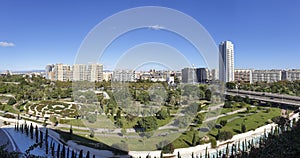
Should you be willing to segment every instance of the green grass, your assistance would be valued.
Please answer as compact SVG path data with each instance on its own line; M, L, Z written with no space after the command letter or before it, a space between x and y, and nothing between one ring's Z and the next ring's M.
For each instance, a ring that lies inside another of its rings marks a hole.
M4 111L7 111L13 113L17 113L20 112L12 107L14 106L9 105L5 105ZM3 104L2 106L4 106Z
M221 120L228 120L232 119L232 121L228 122L225 127L224 127L220 130L226 130L231 131L235 134L239 134L241 129L241 124L244 122L246 126L246 130L248 131L253 130L266 124L268 120L276 116L279 116L281 111L279 108L271 108L271 111L268 113L266 113L266 110L257 111L257 113L238 113L231 115L226 116L219 118L216 122L216 124L219 124ZM177 148L190 147L192 143L193 136L193 132L192 131L189 131L185 132L173 142L174 147ZM208 136L212 139L215 139L216 134L217 135L218 131L215 127L213 130L209 132ZM256 108L254 108L250 110L253 112L256 110ZM201 127L201 125L196 125L196 127Z
M158 128L159 127L161 127L169 123L173 118L172 117L168 117L168 118L160 120L161 119L157 119Z
M58 133L59 133L61 138L66 142L69 140L72 140L77 143L81 145L82 145L93 148L103 150L108 150L114 152L116 154L127 154L127 152L121 151L111 147L110 146L100 142L95 138L86 137L82 135L78 135L76 134L70 135L69 132L67 132L59 130L53 130Z
M124 116L123 118L122 116L121 121L123 124L123 128L132 128L137 124L138 118L139 117L134 118L132 121L127 121Z
M72 129L74 134L75 133L76 135L76 132L85 132L89 134L90 132L90 130L79 129L73 126ZM70 128L64 127L60 127L57 129L61 129L59 130L69 132L70 130Z
M193 131L187 131L183 133L174 141L173 142L174 148L181 148L190 147L192 143L193 135L194 134Z
M64 120L63 123L66 124L74 126L73 127L77 126L81 127L85 127L85 124L81 121L83 120L77 119L72 119L70 120Z
M246 126L246 131L255 130L255 129L264 125L267 124L267 121L272 118L280 115L280 109L276 108L271 108L271 111L268 113L265 112L265 109L264 111L260 111L256 113L247 116L243 116L243 114L236 114L219 118L217 121L218 124L220 121L221 120L228 120L228 119L240 116L242 117L240 118L235 119L230 122L227 123L221 130L231 131L235 134L233 135L241 133L241 125L243 122ZM218 131L217 129L213 129L210 133L212 136L216 136Z

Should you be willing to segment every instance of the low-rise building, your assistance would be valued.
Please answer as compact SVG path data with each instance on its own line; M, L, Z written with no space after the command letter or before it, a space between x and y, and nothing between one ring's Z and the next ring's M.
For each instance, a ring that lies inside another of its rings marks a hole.
M252 81L253 83L258 82L276 82L281 80L282 78L282 71L280 70L253 70L252 73Z
M252 83L252 70L250 69L235 69L234 72L234 77L236 82L247 82Z
M293 69L289 70L286 70L282 71L282 80L294 81L299 80L300 80L300 69Z

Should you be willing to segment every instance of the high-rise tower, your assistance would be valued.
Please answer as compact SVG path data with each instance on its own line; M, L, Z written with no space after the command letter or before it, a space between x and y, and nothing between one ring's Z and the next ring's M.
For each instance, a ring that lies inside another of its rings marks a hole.
M234 46L232 42L230 41L224 41L220 43L219 48L220 55L219 58L219 79L224 82L229 82L234 81Z

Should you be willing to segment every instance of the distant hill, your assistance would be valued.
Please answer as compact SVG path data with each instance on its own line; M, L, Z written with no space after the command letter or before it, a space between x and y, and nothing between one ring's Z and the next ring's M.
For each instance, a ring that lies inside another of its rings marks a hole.
M23 74L24 72L24 74L27 73L38 73L45 72L45 70L21 70L19 71L10 71L13 73L19 73Z

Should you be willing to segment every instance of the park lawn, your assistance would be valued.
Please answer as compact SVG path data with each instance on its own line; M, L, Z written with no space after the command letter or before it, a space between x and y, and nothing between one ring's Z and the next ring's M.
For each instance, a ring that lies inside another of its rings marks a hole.
M141 138L143 137L132 138L132 137L128 139L119 137L114 139L114 136L95 136L96 139L99 140L105 144L110 145L120 143L124 143L128 144L129 150L146 151L153 150L157 150L157 143L158 145L160 141L161 142L165 140L170 140L170 142L175 138L177 138L179 134L177 133L171 133L166 137L162 139L162 137L154 136L148 139L145 137ZM134 134L129 134L132 135L137 135L136 133Z
M172 121L173 117L168 117L168 118L160 120L161 119L157 119L158 128L159 127L161 127L171 122L169 121Z
M65 124L72 125L74 127L78 126L81 127L98 128L115 128L113 123L112 120L112 119L105 117L107 116L102 115L98 115L97 117L97 121L94 123L90 123L86 120L84 119L76 119L64 120L63 123Z
M17 113L20 112L12 107L14 106L9 105L5 105L4 111L7 111L13 113ZM2 106L4 106L3 104Z
M67 119L69 120L64 120L64 124L72 125L73 127L77 126L82 127L86 127L86 126L83 122L82 120L78 119Z
M126 120L126 118L122 116L121 119L122 124L123 122L123 128L126 128L124 129L128 128L132 128L136 125L139 118L137 117L133 118L133 120L131 121Z
M111 116L109 119L107 116L103 115L98 115L97 117L97 121L95 123L91 123L84 119L82 121L85 125L86 126L90 128L106 128L113 129L117 127L114 125L114 121Z
M173 146L175 147L173 148L183 148L192 146L192 141L194 133L194 131L187 131L183 133L177 138L177 139L172 142Z
M79 129L75 127L72 127L73 133L76 134L76 132L87 132L85 133L90 134L90 130ZM70 130L70 128L64 127L59 127L58 129L62 131L69 132Z
M58 130L53 130L58 133L59 133L61 138L66 142L69 140L74 140L74 142L78 143L78 144L93 148L103 150L108 150L114 152L116 154L122 154L127 153L122 151L121 151L111 147L108 145L104 143L102 143L96 138L92 138L85 134L76 134L70 135L69 132L62 131Z
M233 120L232 121L227 123L224 127L222 127L221 131L225 130L228 131L232 131L234 135L236 134L240 134L241 132L241 127L242 123L244 123L246 127L246 131L255 130L255 129L264 125L267 124L268 120L271 119L276 116L280 116L280 114L281 110L278 108L269 108L271 109L269 113L268 113L264 110L258 112L250 115L244 116L242 115L244 114L236 114L219 118L217 121L218 124L221 120L228 120L228 119L240 116L242 116L242 118L238 118ZM218 131L215 127L210 133L211 136L216 136L218 132Z

